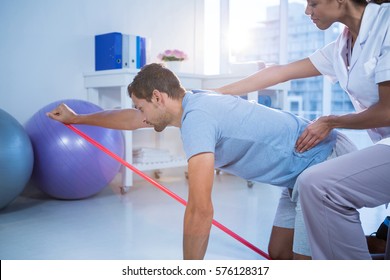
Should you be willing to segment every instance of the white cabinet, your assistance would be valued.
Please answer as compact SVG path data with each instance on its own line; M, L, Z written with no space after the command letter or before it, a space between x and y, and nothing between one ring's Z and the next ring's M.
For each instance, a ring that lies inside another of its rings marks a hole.
M132 131L124 131L125 141L125 160L140 170L144 171L186 166L186 162L182 148L179 128L170 127L158 134L151 128ZM124 108L134 107L127 93L127 86L130 84L137 73L137 70L123 69L118 70L96 71L97 72L84 73L84 84L87 91L87 100L96 104L105 109ZM183 86L187 89L206 89L215 88L243 78L242 76L222 75L214 75L180 74L179 72L178 76L181 81ZM133 148L145 146L161 149L168 149L172 154L172 160L163 162L133 163ZM271 94L275 106L283 109L287 108L286 102L287 92L290 83L286 83L266 90L266 94ZM127 169L124 175L124 187L130 187L133 183L133 172ZM248 94L248 99L257 100L258 91Z

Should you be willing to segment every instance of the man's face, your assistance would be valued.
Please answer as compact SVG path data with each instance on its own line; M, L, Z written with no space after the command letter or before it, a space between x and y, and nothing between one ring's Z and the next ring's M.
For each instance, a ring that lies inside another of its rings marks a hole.
M153 126L156 132L161 132L170 124L169 119L169 115L165 112L165 107L154 98L149 102L144 99L139 99L133 95L132 99L136 109L137 109L142 113L144 118L144 122L149 125Z

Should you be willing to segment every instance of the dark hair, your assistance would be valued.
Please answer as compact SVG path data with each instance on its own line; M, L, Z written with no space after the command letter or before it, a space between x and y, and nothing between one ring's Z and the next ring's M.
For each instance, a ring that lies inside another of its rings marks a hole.
M152 94L153 90L157 90L166 93L171 99L179 99L183 97L185 93L185 90L177 76L171 71L165 67L161 64L157 63L153 63L144 66L137 74L132 82L128 87L128 93L130 97L133 95L140 99L144 99L149 102L151 102Z
M362 0L358 1L360 0L355 0L355 2L363 2L372 3L379 4L379 5L383 3L389 3L390 1L390 0Z
M355 4L365 6L369 3L372 3L379 4L379 5L383 3L390 2L390 0L352 0Z

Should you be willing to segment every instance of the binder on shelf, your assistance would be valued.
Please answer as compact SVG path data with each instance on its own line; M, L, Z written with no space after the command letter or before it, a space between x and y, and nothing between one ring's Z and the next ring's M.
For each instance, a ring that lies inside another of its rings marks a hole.
M139 36L133 35L128 35L129 41L129 46L128 44L129 50L129 68L132 69L138 69L137 65L138 61L137 56L138 58L137 45L137 37Z
M95 70L119 69L123 67L122 62L122 34L117 32L112 32L114 33L103 34L95 36Z
M139 69L143 67L146 63L146 38L139 36L137 36L137 59L138 57L137 65L137 69Z
M98 71L103 70L127 68L132 69L139 69L146 64L146 53L147 49L146 42L146 38L135 35L124 34L117 32L98 35L95 36L95 70Z
M129 49L129 36L124 34L122 34L122 68L130 68L130 57L128 47Z

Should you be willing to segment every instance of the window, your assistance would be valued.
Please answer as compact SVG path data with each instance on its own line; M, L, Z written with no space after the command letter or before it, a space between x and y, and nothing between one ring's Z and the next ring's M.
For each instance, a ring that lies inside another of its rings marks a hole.
M319 30L304 13L307 0L245 0L220 0L222 3L228 1L229 34L228 59L230 64L245 63L252 61L263 61L267 63L276 63L281 64L304 58L336 38L341 31L338 25L325 31ZM338 85L330 85L322 76L313 78L291 81L291 89L288 94L290 107L285 109L290 109L308 119L314 119L325 114L343 114L354 110L348 97ZM323 98L326 94L330 98ZM221 12L222 17L227 16ZM225 47L221 43L221 48Z
M269 62L279 62L279 24L279 0L271 0L267 1L261 0L229 0L229 22L230 62L234 63L251 61L256 60L263 60Z

